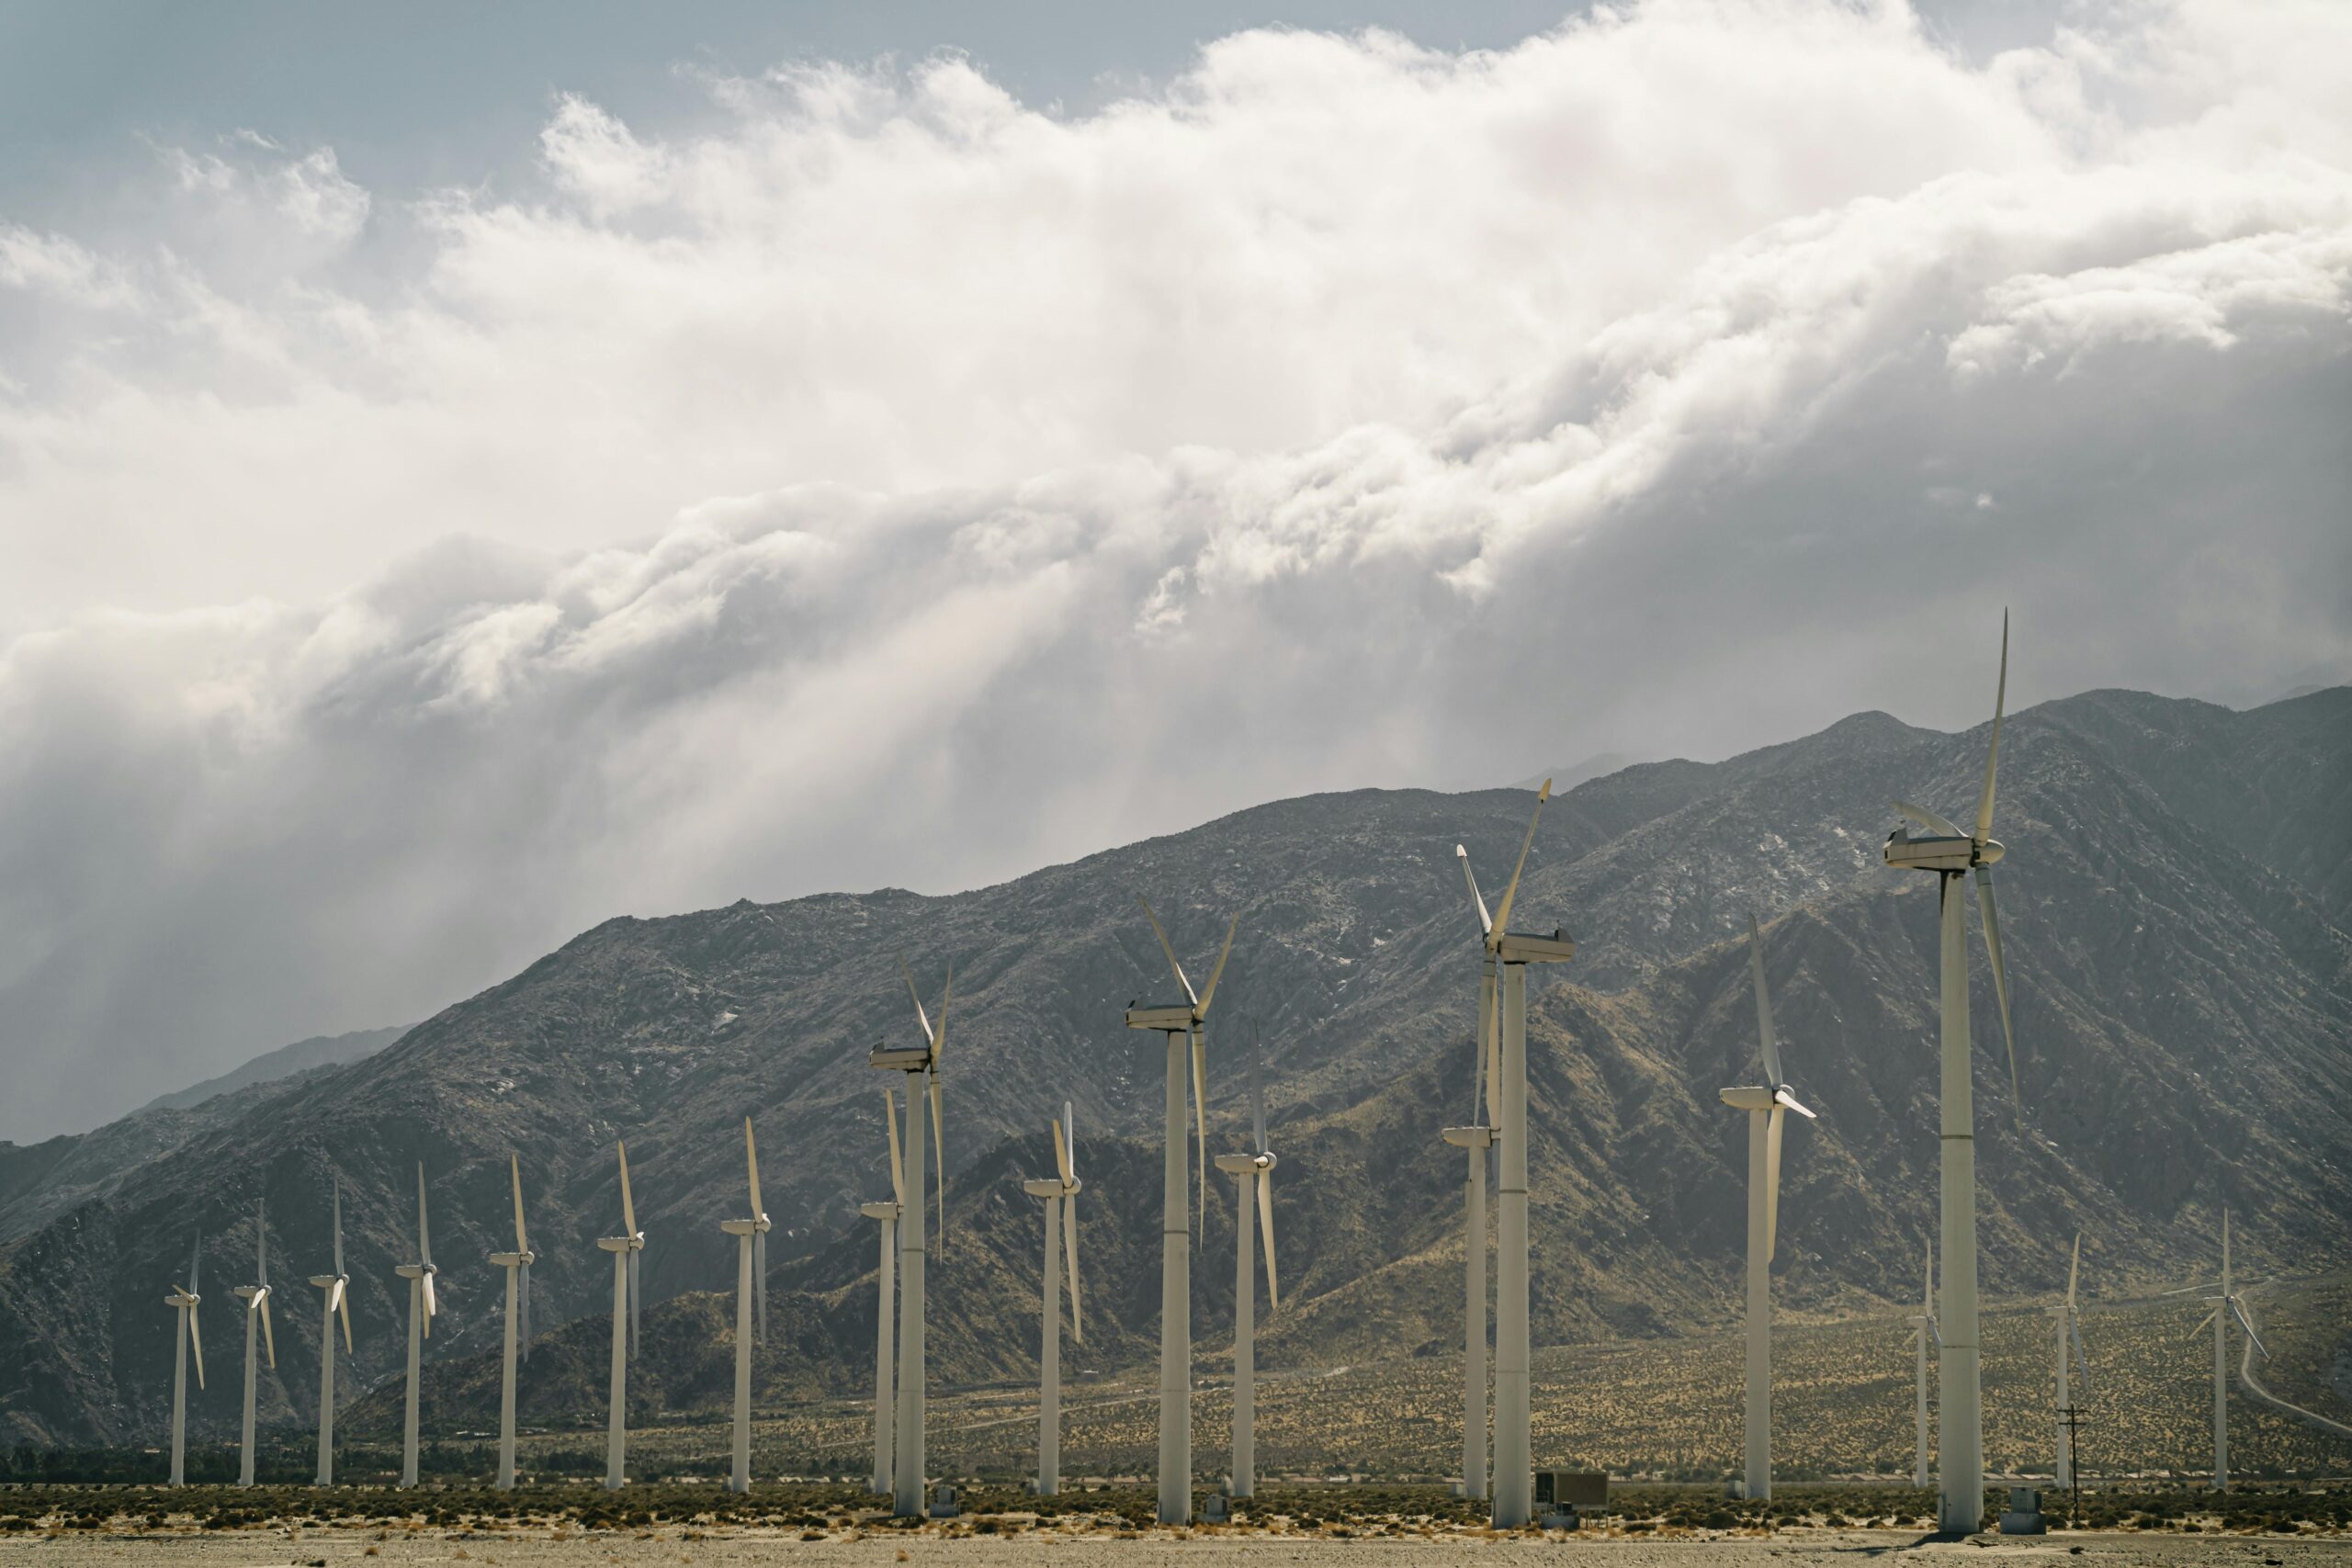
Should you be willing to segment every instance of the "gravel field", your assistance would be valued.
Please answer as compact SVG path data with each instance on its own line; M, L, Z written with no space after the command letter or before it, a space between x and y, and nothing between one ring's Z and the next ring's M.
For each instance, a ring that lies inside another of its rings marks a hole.
M17 1538L0 1541L0 1568L407 1568L469 1562L481 1568L604 1568L615 1562L706 1568L769 1562L806 1564L954 1563L977 1568L1041 1562L1069 1565L1249 1562L1505 1564L1589 1561L1613 1568L1786 1568L1807 1562L1860 1568L1874 1561L1955 1559L1987 1568L1997 1562L2082 1559L2086 1567L2345 1568L2352 1563L2352 1539L2293 1540L2125 1534L2057 1534L2040 1540L1929 1540L1905 1531L1813 1530L1760 1538L1668 1541L1565 1536L1487 1539L1471 1533L1341 1540L1276 1534L1146 1531L1130 1540L1102 1532L1027 1531L1012 1537L886 1530L808 1540L794 1531L614 1534L393 1532L380 1540L373 1531L272 1531L232 1536L161 1532Z

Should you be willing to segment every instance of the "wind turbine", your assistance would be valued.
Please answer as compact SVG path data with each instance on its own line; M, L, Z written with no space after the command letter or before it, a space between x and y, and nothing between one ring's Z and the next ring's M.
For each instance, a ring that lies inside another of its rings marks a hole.
M1233 1400L1232 1470L1228 1495L1236 1499L1254 1496L1254 1236L1262 1224L1271 1312L1279 1305L1271 1195L1271 1172L1277 1162L1268 1142L1260 1081L1259 1043L1254 1031L1251 1038L1250 1090L1256 1152L1217 1156L1217 1168L1237 1178L1235 1379Z
M1770 1265L1776 1249L1778 1205L1784 1116L1791 1110L1811 1120L1815 1114L1795 1099L1783 1075L1763 967L1760 933L1751 914L1749 956L1767 1086L1727 1088L1719 1091L1724 1103L1747 1112L1748 1131L1745 1466L1747 1497L1769 1500L1771 1485L1770 1418Z
M1182 1003L1125 1010L1127 1028L1164 1032L1167 1046L1164 1133L1162 1325L1159 1371L1158 1517L1161 1523L1188 1524L1192 1517L1189 1405L1191 1377L1190 1289L1185 1149L1182 1141L1188 1059L1201 1154L1204 1204L1206 1163L1204 1113L1196 1108L1204 1097L1205 1047L1202 1026L1231 950L1239 915L1235 915L1205 991L1195 994L1148 902L1139 898L1186 1000Z
M615 1261L605 1488L612 1491L625 1485L627 1362L637 1349L641 1296L639 1261L646 1239L636 1222L624 1142L616 1141L625 1230L619 1236L598 1238L596 1246L613 1255Z
M1456 846L1479 925L1484 958L1481 989L1480 1039L1496 1042L1491 1075L1499 1087L1496 1105L1500 1146L1497 1236L1498 1268L1495 1392L1495 1475L1490 1516L1495 1528L1521 1529L1532 1517L1532 1474L1530 1459L1530 1359L1525 1025L1525 973L1528 964L1565 962L1574 956L1575 943L1557 929L1548 937L1509 932L1508 922L1551 781L1544 781L1511 879L1491 918L1481 897L1464 846ZM1501 983L1498 1042L1498 968Z
M274 1335L268 1307L270 1290L267 1282L266 1214L266 1201L256 1205L256 1283L233 1287L232 1293L245 1303L243 1392L239 1485L251 1487L255 1482L255 1456L254 1450L257 1379L255 1332L256 1318L266 1348L269 1366L275 1371Z
M1045 1247L1044 1258L1038 1496L1057 1495L1059 1490L1060 1378L1060 1267L1067 1255L1073 1339L1082 1345L1082 1325L1074 1199L1083 1185L1074 1173L1074 1111L1066 1100L1062 1119L1052 1126L1057 1177L1023 1182L1023 1192L1045 1201Z
M2214 1310L2191 1334L2211 1325L2213 1331L2213 1375L2212 1411L2214 1459L2213 1491L2227 1492L2229 1469L2227 1429L2227 1339L2229 1320L2233 1316L2244 1329L2254 1349L2269 1358L2233 1285L2229 1213L2225 1206L2222 1216L2222 1258L2218 1294L2202 1298L2214 1303Z
M348 1275L345 1272L340 1210L340 1172L334 1177L333 1200L333 1273L310 1277L309 1284L322 1291L323 1309L318 1450L316 1485L333 1485L334 1431L335 1404L335 1357L334 1343L336 1322L340 1318L346 1354L353 1349L347 1300Z
M1935 1315L1933 1279L1934 1269L1934 1242L1928 1241L1925 1247L1925 1268L1921 1313L1908 1320L1913 1326L1916 1355L1916 1411L1917 1431L1915 1485L1923 1489L1929 1483L1928 1354L1931 1342L1939 1351L1942 1344Z
M919 1076L926 1080L933 1118L933 1147L938 1158L938 1195L942 1247L945 1247L944 1135L939 1070L952 995L953 971L950 967L941 1000L941 1016L935 1031L902 960L899 966L917 1012L923 1043L916 1046L876 1045L869 1054L869 1065L876 1069L908 1074L907 1182L917 1201L897 1231L899 1253L900 1339L897 1366L893 1506L896 1516L920 1517L924 1514L925 1277L925 1226L922 1212L923 1157L922 1117L924 1089L914 1082Z
M169 1484L175 1487L185 1484L184 1461L187 1374L189 1351L194 1350L198 1386L200 1391L205 1383L197 1312L200 1298L197 1292L201 1235L192 1249L188 1282L185 1287L175 1284L164 1303L176 1312L175 1329L175 1363Z
M515 1227L514 1250L490 1255L488 1261L507 1270L506 1297L501 1393L501 1427L497 1488L511 1491L515 1476L516 1377L518 1352L526 1360L530 1336L529 1300L529 1269L536 1258L527 1243L519 1172L519 1155L509 1153Z
M2075 1412L2072 1371L2078 1367L2083 1392L2087 1393L2088 1373L2079 1326L2076 1295L2079 1269L2081 1235L2078 1230L2075 1239L2066 1295L2063 1304L2047 1309L2055 1325L2057 1443L2055 1486L2064 1490L2074 1484L2074 1459L2068 1417Z
M1493 1037L1493 972L1490 964L1483 983L1479 1037L1474 1040L1474 1117L1471 1124L1442 1129L1442 1140L1468 1153L1465 1182L1464 1425L1462 1497L1480 1500L1487 1495L1487 1233L1488 1151L1496 1145L1495 1113L1498 1087L1487 1069L1499 1044Z
M886 1080L885 1090L885 1122L888 1135L893 1201L863 1203L860 1213L879 1223L878 1292L874 1432L875 1461L871 1489L877 1493L892 1493L895 1466L893 1337L897 1226L904 1206L904 1178L895 1100Z
M418 1263L396 1266L395 1273L409 1281L409 1340L403 1428L402 1488L415 1487L418 1478L422 1339L429 1337L431 1322L438 1310L434 1280L436 1271L431 1258L424 1166L418 1163Z
M766 1341L766 1300L765 1237L772 1227L762 1197L752 1119L748 1115L743 1122L752 1218L721 1222L721 1230L739 1238L733 1445L733 1467L729 1486L737 1494L748 1493L751 1483L751 1395L754 1298L757 1305L757 1340L763 1347Z
M1890 834L1882 852L1889 867L1931 872L1939 877L1941 1005L1940 1123L1940 1226L1944 1285L1941 1321L1953 1325L1939 1357L1939 1525L1947 1532L1974 1532L1983 1523L1984 1493L1973 1134L1964 886L1973 873L1990 967L2007 1045L2014 1099L2018 1097L2008 997L1990 867L2003 857L2004 846L1990 838L2002 712L2005 704L2007 619L2005 612L1996 711L1973 832L1965 832L1932 811L1897 801L1894 809L1929 834L1917 839L1902 825Z

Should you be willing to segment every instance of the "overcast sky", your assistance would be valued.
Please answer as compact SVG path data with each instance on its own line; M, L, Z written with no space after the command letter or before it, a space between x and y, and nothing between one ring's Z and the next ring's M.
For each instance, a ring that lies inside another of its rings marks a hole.
M2352 671L2352 7L2219 0L2055 7L1668 0L1598 11L1388 6L885 7L0 7L0 1138L77 1129L298 1036L424 1017L603 919L885 884L944 892L1310 789L1507 781L1600 751L1721 756L1874 707L1948 728L1983 720L2001 606L2016 612L2013 705L2109 684L2243 703Z

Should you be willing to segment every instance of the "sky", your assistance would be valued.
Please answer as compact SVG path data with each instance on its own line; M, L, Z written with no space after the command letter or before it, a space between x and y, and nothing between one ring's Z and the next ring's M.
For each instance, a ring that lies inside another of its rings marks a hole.
M2352 10L2334 0L1904 6L1885 0L1652 0L1589 9L1417 4L1173 6L72 6L0 3L0 1139L74 1131L297 1037L424 1018L605 919L888 885L944 893L1316 789L1503 784L1594 754L1723 756L1874 708L1950 729L1984 720L2001 611L2014 615L2011 705L2112 684L2243 705L2352 672Z

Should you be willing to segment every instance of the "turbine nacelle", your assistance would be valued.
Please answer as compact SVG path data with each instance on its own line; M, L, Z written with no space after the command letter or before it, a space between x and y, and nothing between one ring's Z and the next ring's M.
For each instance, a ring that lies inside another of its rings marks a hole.
M494 1253L488 1256L488 1259L493 1266L509 1268L527 1267L536 1261L536 1253L527 1251Z
M1489 1125L1479 1125L1450 1127L1442 1130L1442 1138L1446 1143L1457 1147L1482 1149L1492 1147L1498 1140L1498 1130Z
M1949 873L1962 872L1996 863L2006 852L1999 840L1988 839L1980 844L1964 834L1911 836L1907 828L1899 826L1889 835L1883 851L1883 861L1889 867Z
M863 1217L878 1221L887 1220L895 1221L901 1217L902 1205L897 1202L885 1201L863 1203L858 1211Z
M1171 1006L1131 1007L1125 1012L1125 1025L1131 1029L1176 1033L1187 1033L1193 1026L1193 1007L1189 1004L1179 1004Z

